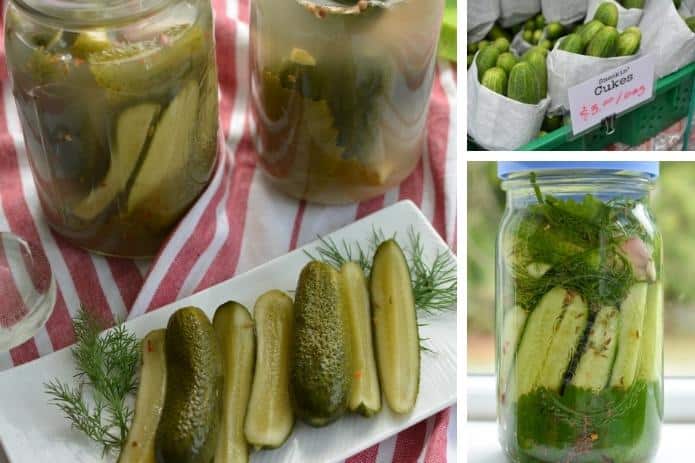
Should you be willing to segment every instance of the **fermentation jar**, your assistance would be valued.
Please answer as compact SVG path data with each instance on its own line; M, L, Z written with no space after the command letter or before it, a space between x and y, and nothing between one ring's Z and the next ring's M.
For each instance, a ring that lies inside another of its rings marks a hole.
M499 437L510 462L588 462L640 463L649 461L656 452L663 413L663 313L662 239L650 209L649 196L658 175L658 163L499 163L499 173L508 203L498 233L496 272L496 358Z
M217 85L212 16L209 0L87 0L78 2L63 0L11 0L6 12L5 45L8 66L28 158L39 197L49 225L73 243L103 254L137 257L153 255L173 227L209 182L216 158L218 118Z
M444 4L444 0L253 0L251 4L251 101L257 133L257 149L263 169L275 185L291 196L323 203L342 203L358 201L383 193L406 178L416 166L424 148L429 99L433 81L438 39Z

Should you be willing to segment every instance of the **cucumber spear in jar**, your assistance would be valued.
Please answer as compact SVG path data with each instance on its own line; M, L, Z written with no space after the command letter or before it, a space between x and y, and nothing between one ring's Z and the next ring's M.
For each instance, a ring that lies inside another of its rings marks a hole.
M511 227L512 237L504 255L504 278L511 279L511 303L501 321L500 379L499 384L502 439L508 453L515 461L612 462L630 463L647 460L657 438L662 412L660 384L661 366L660 348L663 330L660 255L660 235L652 228L646 204L641 199L619 198L605 200L593 195L560 198L542 194L532 177L537 201Z

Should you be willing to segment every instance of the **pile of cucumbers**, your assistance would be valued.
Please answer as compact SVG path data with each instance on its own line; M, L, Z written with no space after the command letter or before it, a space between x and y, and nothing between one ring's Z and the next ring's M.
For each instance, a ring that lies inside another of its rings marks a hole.
M253 315L241 304L231 301L218 307L211 322L201 309L194 307L181 308L171 315L166 330L151 331L143 340L141 378L137 394L135 414L126 443L119 457L119 463L179 462L200 463L242 463L248 461L250 449L278 448L288 439L297 418L312 426L325 426L351 411L368 417L380 412L382 392L391 410L399 414L409 413L414 408L419 390L420 370L420 347L415 305L409 268L402 250L394 240L386 240L376 250L368 279L358 263L348 261L339 269L319 261L308 262L299 275L294 301L282 291L272 290L261 295L255 303Z
M539 46L548 50L552 50L556 41L568 32L566 27L559 22L546 23L545 17L541 14L528 20L522 25L515 26L512 30L516 33L522 31L522 38L526 43Z
M513 53L506 51L502 53L494 47L488 47L480 52L476 59L479 80L482 85L494 92L525 104L537 104L547 96L547 72L546 61L548 50L541 47L534 47L527 51L521 58L517 58Z
M616 4L605 2L600 5L595 14L593 20L579 27L576 31L562 39L558 48L567 52L588 56L604 58L630 56L635 54L640 50L642 34L638 27L630 27L621 33L617 30L619 12Z
M512 35L510 31L501 27L499 24L495 24L487 35L486 38L478 42L469 43L467 47L467 68L469 68L473 62L476 53L484 49L489 46L493 46L502 52L509 51L512 39Z

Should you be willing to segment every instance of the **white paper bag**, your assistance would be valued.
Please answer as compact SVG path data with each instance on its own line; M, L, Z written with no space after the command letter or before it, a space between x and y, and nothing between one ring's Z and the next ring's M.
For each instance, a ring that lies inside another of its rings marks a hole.
M509 27L522 22L538 14L541 10L541 0L501 0L501 17L500 22L503 27Z
M547 62L549 95L551 99L550 114L557 114L569 111L568 89L588 80L592 77L603 73L620 66L641 56L641 52L627 57L600 58L581 55L564 51L558 48L559 42L548 56Z
M587 16L584 22L587 23L593 20L596 11L602 3L612 3L617 6L619 14L619 19L617 28L620 32L630 27L639 25L643 14L643 10L635 8L626 9L621 4L614 0L588 0L588 5Z
M483 39L487 34L500 16L500 0L468 0L467 12L468 42L477 42Z
M489 150L514 150L528 143L537 137L550 101L547 97L536 105L524 104L493 92L479 83L477 66L475 60L468 71L467 93L468 99L467 107L468 111L468 134L482 147Z
M573 23L583 19L587 11L587 0L541 0L542 8L542 12L548 23L553 22L560 22L565 25Z
M686 24L684 20L676 10L672 0L650 0L645 9L640 27L642 31L642 53L655 55L656 61L656 74L657 78L666 76L695 61L695 35ZM689 0L682 3L681 10L686 12L695 7L693 1Z
M522 56L528 50L534 46L523 39L523 30L516 34L512 41L510 45L511 50L513 50L518 56Z

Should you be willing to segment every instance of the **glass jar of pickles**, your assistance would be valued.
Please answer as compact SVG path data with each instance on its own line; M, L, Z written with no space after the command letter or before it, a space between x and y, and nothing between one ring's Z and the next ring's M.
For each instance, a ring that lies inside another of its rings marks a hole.
M656 453L663 414L663 306L662 239L650 209L649 196L658 173L658 163L499 163L499 173L507 196L507 207L498 233L496 310L499 441L511 462L634 463L649 462Z
M211 6L207 0L89 0L77 2L62 0L10 0L5 17L5 48L13 91L23 131L27 154L43 209L50 226L73 243L102 254L137 257L154 255L161 243L211 179L216 160L218 122L217 81Z
M257 146L262 167L274 184L289 195L312 201L332 204L359 201L382 193L405 179L415 167L424 147L428 104L433 81L436 52L444 4L444 0L254 0L251 4L251 103L258 133Z

